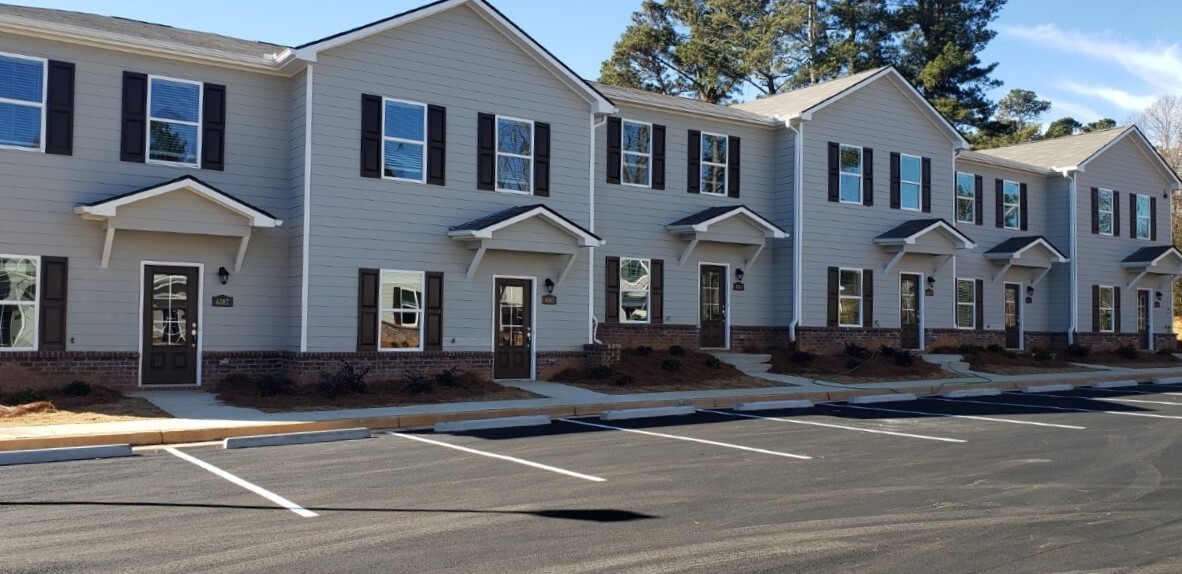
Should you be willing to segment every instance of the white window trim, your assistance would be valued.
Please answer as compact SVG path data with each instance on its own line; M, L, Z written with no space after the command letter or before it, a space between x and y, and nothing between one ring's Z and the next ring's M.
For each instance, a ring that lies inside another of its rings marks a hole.
M1133 236L1135 239L1150 240L1152 236L1152 205L1150 196L1141 194L1134 194L1135 199L1134 204L1134 223ZM1146 216L1142 217L1137 213L1140 203L1144 199L1146 206ZM1139 233L1139 225L1137 225L1142 219L1146 221L1146 233L1143 237Z
M1099 286L1098 299L1096 303L1098 309L1099 321L1099 332L1111 333L1116 332L1116 317L1115 313L1116 301L1116 294L1114 286L1104 286ZM1110 292L1110 307L1106 308L1101 306L1102 294L1106 289ZM1104 329L1103 324L1103 316L1106 309L1110 312L1112 323L1108 329Z
M727 196L729 192L729 160L731 151L729 145L729 136L725 134L721 134L709 132L701 132L700 146L707 136L721 139L727 143L724 161L722 164L704 160L704 154L700 154L699 165L699 192L702 194L716 196ZM722 188L721 192L706 192L702 183L701 185L703 168L709 166L723 169Z
M954 218L957 223L962 223L975 224L976 220L976 191L975 174L956 171L955 191ZM971 216L968 220L960 219L960 214L959 205L962 200L968 200L970 207ZM959 189L960 185L959 181L962 176L968 177L970 181L969 190L970 194L966 197L962 197L959 193Z
M839 144L838 172L839 176L838 181L838 193L839 203L854 205L864 205L864 178L865 174L864 163L864 147L844 144ZM854 175L842 171L841 166L841 151L846 148L858 150L859 160L859 171L857 175L859 182L857 186L858 196L858 201L850 201L843 198L841 192L841 183L843 175Z
M43 280L42 271L43 268L41 256L37 256L6 254L0 253L0 259L27 259L35 261L36 271L35 295L33 303L33 347L0 347L0 354L12 352L27 352L39 350L40 306L41 280ZM0 305L7 306L28 306L30 302L2 302Z
M427 167L428 111L428 106L424 103L387 97L383 97L382 114L382 161L381 178L386 180L393 181L426 184ZM387 158L386 147L387 143L406 143L420 145L422 149L422 177L418 179L405 178L386 175L386 162ZM395 137L386 135L386 123L388 119L386 113L388 103L393 103L420 106L422 110L422 126L423 140L417 140Z
M1100 188L1097 195L1097 227L1100 235L1109 236L1113 236L1116 222L1115 215L1115 205L1116 199L1113 190ZM1101 208L1101 196L1106 193L1109 195L1109 210L1106 211ZM1110 224L1107 232L1104 231L1101 216L1106 213L1110 215Z
M522 195L533 195L535 186L534 173L536 145L535 122L531 120L500 115L495 115L494 142L494 187L497 192L510 193ZM526 123L530 126L530 155L515 154L501 151L499 143L500 122L503 120ZM518 190L506 189L499 187L500 156L525 159L529 160L530 169L528 174L529 190Z
M424 350L425 326L425 304L426 292L425 277L426 273L421 271L390 269L379 269L378 295L379 301L377 317L378 352L415 352ZM384 278L387 273L417 274L419 278L420 294L421 299L417 310L407 310L385 306L381 296L383 288ZM382 314L387 313L414 313L418 315L417 327L419 332L419 344L416 348L404 347L383 348L381 340Z
M204 83L196 81L160 75L148 75L148 92L146 105L145 148L145 160L147 164L192 168L200 168L204 143L202 129L204 121ZM186 163L151 159L151 125L153 121L189 125L197 127L197 148L194 163ZM166 81L196 85L198 89L198 99L197 103L198 119L196 123L187 121L158 118L154 118L151 113L152 107L153 81L158 79Z
M619 263L620 282L619 311L620 322L634 324L648 324L651 320L652 292L651 286L652 276L652 270L651 259L647 258L625 257L621 257ZM625 261L639 261L644 264L648 272L648 285L643 291L646 295L646 314L644 320L638 320L624 319L626 317L623 304L625 292L642 292L638 289L624 289L623 270Z
M0 103L20 105L31 107L36 107L40 109L40 143L38 147L31 147L11 145L0 145L0 149L4 149L35 152L44 152L46 147L46 132L47 116L46 112L48 88L48 59L4 52L0 52L0 56L9 58L39 62L42 68L42 86L41 101L37 103L27 101L4 98L0 98Z
M838 323L839 327L863 327L864 299L864 269L843 268L839 268L838 279ZM856 299L858 302L858 322L854 324L847 323L843 323L841 317L841 301L844 299ZM859 292L859 296L849 296L843 294L841 277L844 272L854 272L858 274Z
M963 330L970 330L975 329L979 319L976 315L977 306L976 301L977 296L976 289L976 280L957 277L956 280L955 302L956 308L955 319L957 323L957 328ZM960 307L966 305L970 306L973 318L969 325L961 325L959 322L960 315L959 313ZM972 299L968 302L961 301L959 295L960 294L959 285L962 282L968 282L971 286Z
M621 125L620 144L621 155L620 170L620 179L621 185L644 188L651 188L652 180L652 150L653 142L652 123L634 120L622 119ZM648 153L628 151L624 144L627 124L634 124L648 126ZM628 164L626 160L628 156L634 156L640 158L648 158L646 165L648 184L630 183L625 181L625 166Z
M1003 180L1002 195L1003 210L1002 208L1003 229L1020 230L1021 228L1022 207L1021 202L1021 183L1009 180ZM1006 203L1006 187L1012 183L1017 190L1018 199L1017 203ZM1017 207L1017 223L1012 227L1006 224L1005 217L1009 207Z
M922 157L900 153L900 188L899 197L901 210L918 212L922 211L923 205L922 170ZM918 162L920 177L919 181L906 180L903 176L903 161L908 158L913 159ZM904 204L903 184L914 184L916 187L916 207L906 207Z

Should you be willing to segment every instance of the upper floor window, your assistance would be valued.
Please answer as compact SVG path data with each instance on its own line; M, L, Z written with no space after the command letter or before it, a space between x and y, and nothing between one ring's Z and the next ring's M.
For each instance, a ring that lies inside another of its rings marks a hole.
M863 271L859 269L839 269L838 303L839 307L838 311L839 325L849 327L862 327L862 289Z
M622 184L650 187L651 178L652 140L652 124L628 120L624 120L622 124L621 137L621 144L622 160L621 164L622 174L621 180Z
M956 221L962 223L975 223L976 219L976 195L975 179L974 175L968 173L958 172L956 176Z
M900 207L903 209L919 211L921 207L921 185L922 181L921 158L903 154L900 158Z
M496 131L496 190L528 194L532 193L534 123L531 121L497 116Z
M202 83L155 76L151 76L149 80L148 101L148 161L197 167L200 155L200 146L202 98Z
M649 304L651 283L650 260L646 259L620 258L620 322L649 323Z
M39 297L38 280L39 260L35 257L9 256L0 256L0 350L35 350Z
M383 139L383 178L421 183L425 182L425 171L427 144L426 140L427 106L419 103L389 99L384 99Z
M1021 222L1021 196L1019 183L1006 180L1003 184L1003 227L1009 229L1019 229Z
M379 350L421 350L424 302L423 273L415 271L405 271L383 270L381 274L379 313Z
M1151 235L1151 198L1146 195L1135 195L1135 238L1140 239L1150 239Z
M0 55L0 147L10 147L34 150L43 150L43 130L47 69L45 60L11 55Z
M863 186L862 182L863 174L863 148L855 146L841 145L839 153L840 179L840 202L862 204L863 200L862 196Z
M728 138L724 135L713 134L702 132L701 137L701 193L720 195L727 195Z
M1098 230L1100 234L1107 235L1113 235L1115 218L1114 209L1115 200L1112 190L1100 189L1097 193Z

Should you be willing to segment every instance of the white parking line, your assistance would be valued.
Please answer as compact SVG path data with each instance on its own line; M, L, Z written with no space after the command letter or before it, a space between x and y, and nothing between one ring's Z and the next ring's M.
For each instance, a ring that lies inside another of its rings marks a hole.
M412 435L390 431L386 434L393 436L417 441L453 449L468 453L511 462L560 474L595 482L605 482L603 478L571 471L526 460L504 455L478 450Z
M1105 397L1096 399L1094 400L1107 401L1112 401L1145 404L1165 405L1178 407L1182 407L1182 403L1177 402L1144 400L1119 398L1115 397Z
M1129 389L1125 388L1121 389L1102 389L1092 388L1088 390L1107 392L1121 394L1161 395L1166 396L1182 396L1182 393L1176 392L1150 391Z
M242 487L264 498L305 518L318 517L317 513L308 510L278 495L242 479L219 468L178 450L172 447L166 447L164 450L175 456L202 468L232 483Z
M612 426L569 419L556 419L565 422L580 425L640 434L650 436L693 442L703 444L732 448L745 451L804 460L809 460L813 458L809 456L767 450L739 445L681 436Z
M1087 409L1055 406L1049 405L1037 405L1018 403L976 401L961 399L952 399L932 398L936 400L951 402L960 402L987 405L1000 406L1010 406L1023 408L1042 409L1046 409L1075 412L1085 412L1158 418L1173 419L1182 419L1182 416L1159 415L1147 413L1137 413L1118 411L1112 411L1096 409ZM1031 395L1023 395L1024 397L1033 398ZM1053 396L1045 397L1040 398L1057 398Z
M945 413L933 413L929 412L867 407L847 405L842 405L837 408L854 408L866 410L879 411L937 417L945 417L1008 423L1026 425L1059 428L1074 430L1086 430L1087 427L1071 425L1044 423L1032 421L1024 421L1002 418L967 415L961 415Z
M855 431L911 438L957 443L965 443L965 440L897 432L834 424L773 417L768 417L741 413L707 410L701 410L707 413L738 417L772 421L821 427Z

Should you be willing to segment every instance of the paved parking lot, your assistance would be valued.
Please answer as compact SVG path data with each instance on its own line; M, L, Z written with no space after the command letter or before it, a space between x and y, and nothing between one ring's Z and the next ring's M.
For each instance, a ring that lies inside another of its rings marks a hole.
M383 433L365 441L239 450L205 446L142 450L133 458L0 468L0 572L812 572L1182 572L1182 445L1182 387L1144 385L1130 389L1096 390L857 405L835 403L802 410L747 413L704 410L693 416L635 421L564 420L542 427L463 434Z

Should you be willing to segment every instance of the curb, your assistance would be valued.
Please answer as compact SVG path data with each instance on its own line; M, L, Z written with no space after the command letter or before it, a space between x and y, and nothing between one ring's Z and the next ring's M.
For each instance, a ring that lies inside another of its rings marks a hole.
M125 457L133 456L133 452L129 444L111 444L107 445L42 449L5 452L0 453L0 466L41 463Z
M1065 384L1058 384L1035 386L1028 386L1023 388L1022 392L1027 394L1042 393L1065 391L1070 391L1075 389L1076 387L1070 384L1063 383Z
M901 394L877 395L863 395L851 397L845 402L852 404L870 404L890 402L898 402L913 401L917 400L916 394L910 393L899 393Z
M643 418L650 418L670 416L680 416L691 415L697 412L694 406L668 406L666 407L643 408L608 410L603 412L599 418L606 421L617 420L625 420Z

